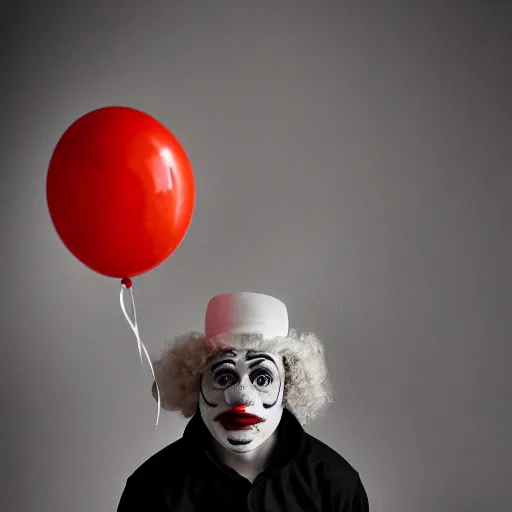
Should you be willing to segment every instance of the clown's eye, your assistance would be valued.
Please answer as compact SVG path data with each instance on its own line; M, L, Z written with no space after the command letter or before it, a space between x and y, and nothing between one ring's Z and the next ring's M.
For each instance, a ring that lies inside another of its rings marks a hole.
M214 378L214 382L217 386L224 387L228 387L232 385L237 379L237 377L233 372L229 371L222 371L217 374L216 374Z
M272 382L272 378L270 374L268 372L264 371L257 371L259 372L255 372L251 377L251 380L256 386L261 387L265 387L271 384Z

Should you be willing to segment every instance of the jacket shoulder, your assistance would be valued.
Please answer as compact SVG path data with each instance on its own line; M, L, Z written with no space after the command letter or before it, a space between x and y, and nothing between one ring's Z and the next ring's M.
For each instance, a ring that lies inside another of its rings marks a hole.
M322 468L324 473L331 479L336 480L341 479L345 482L352 482L355 486L359 480L359 473L347 460L331 447L309 434L306 434L306 451L311 459L318 467Z
M358 472L346 459L333 449L324 443L310 435L306 433L306 451L315 468L315 473L318 480L321 484L323 495L330 507L336 510L350 510L350 512L369 512L369 506L368 497Z
M129 477L129 481L135 481L146 480L157 481L160 477L164 475L168 478L175 473L180 474L183 470L183 463L186 458L183 439L178 440L166 446L151 456L136 469Z

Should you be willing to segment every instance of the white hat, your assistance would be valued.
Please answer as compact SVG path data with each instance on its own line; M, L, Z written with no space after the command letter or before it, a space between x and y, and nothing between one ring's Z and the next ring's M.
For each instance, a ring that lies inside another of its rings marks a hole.
M209 337L230 334L257 334L262 335L263 339L270 339L276 337L286 337L289 333L288 313L285 304L278 299L264 294L245 292L219 294L209 301L206 312L205 327L205 336Z

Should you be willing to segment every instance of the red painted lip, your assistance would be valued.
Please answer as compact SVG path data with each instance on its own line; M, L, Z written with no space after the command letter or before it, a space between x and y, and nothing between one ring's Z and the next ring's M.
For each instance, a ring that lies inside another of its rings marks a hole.
M216 417L215 419L221 423L226 430L241 430L250 429L254 425L260 423L264 421L263 419L255 415L247 413L241 412L236 411L238 410L232 410L223 413Z

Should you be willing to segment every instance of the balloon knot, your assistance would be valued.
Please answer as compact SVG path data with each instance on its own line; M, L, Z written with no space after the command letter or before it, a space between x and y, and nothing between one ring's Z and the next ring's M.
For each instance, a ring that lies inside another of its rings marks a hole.
M123 278L121 282L122 285L129 289L132 287L132 282L130 278Z

